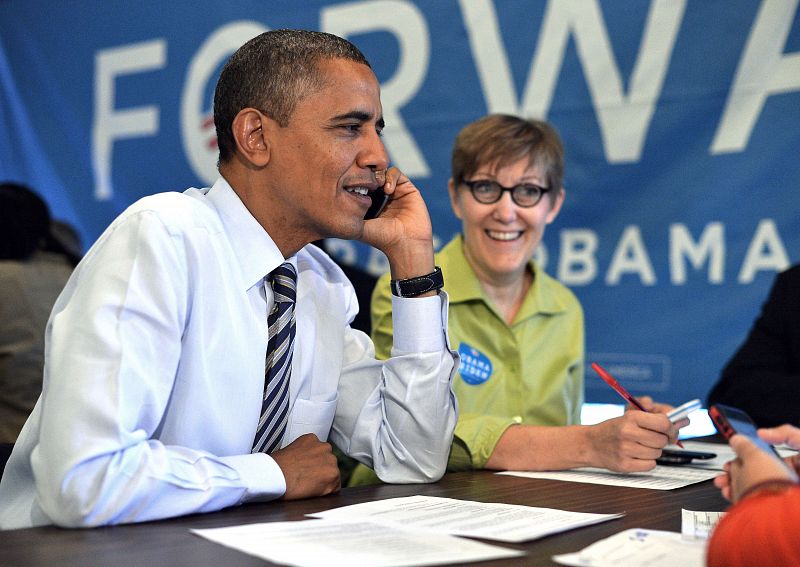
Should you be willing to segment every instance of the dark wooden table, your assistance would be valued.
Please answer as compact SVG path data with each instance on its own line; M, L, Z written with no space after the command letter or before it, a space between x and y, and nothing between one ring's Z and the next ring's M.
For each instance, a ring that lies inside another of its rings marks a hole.
M501 476L482 471L449 474L440 482L429 485L388 485L345 489L336 495L299 501L251 504L214 513L141 524L80 530L71 530L49 527L0 532L0 565L79 567L98 565L118 567L137 566L155 567L204 566L224 567L266 565L264 561L208 541L189 532L189 528L208 528L269 521L300 520L305 514L372 500L419 494L489 502L499 502L595 513L626 513L623 518L551 536L522 544L501 544L508 547L526 550L528 556L484 563L488 565L552 565L551 555L576 551L596 541L628 528L660 529L680 532L682 508L707 511L722 511L726 504L710 481L670 491L661 491Z

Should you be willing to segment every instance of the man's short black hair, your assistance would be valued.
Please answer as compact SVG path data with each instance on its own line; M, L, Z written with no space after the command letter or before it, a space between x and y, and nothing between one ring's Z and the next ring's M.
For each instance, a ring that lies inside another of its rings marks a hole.
M246 43L234 53L223 69L216 87L214 99L214 115L219 151L219 162L224 163L232 157L236 147L232 131L232 123L236 115L244 108L256 108L274 120L283 127L287 125L294 109L300 100L322 86L318 65L319 60L343 58L370 66L362 52L347 40L331 34L314 31L281 29L260 34Z

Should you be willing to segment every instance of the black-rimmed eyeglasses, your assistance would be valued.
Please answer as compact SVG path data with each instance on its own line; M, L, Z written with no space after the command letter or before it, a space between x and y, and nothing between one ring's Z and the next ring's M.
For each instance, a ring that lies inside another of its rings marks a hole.
M513 187L506 187L494 181L488 180L478 180L470 181L462 180L461 182L470 189L472 195L478 203L487 204L492 204L497 202L501 199L503 192L510 192L513 202L520 207L532 207L538 204L544 194L551 190L531 183L520 184Z

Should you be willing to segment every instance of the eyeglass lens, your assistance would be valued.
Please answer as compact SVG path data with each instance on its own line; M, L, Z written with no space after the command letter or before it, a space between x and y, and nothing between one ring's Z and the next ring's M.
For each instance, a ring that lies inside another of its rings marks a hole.
M530 207L536 205L547 190L534 184L522 184L511 187L505 187L494 181L486 180L477 180L479 181L464 182L470 189L475 199L484 204L491 204L500 200L503 192L507 191L511 192L512 199L518 206L525 207Z

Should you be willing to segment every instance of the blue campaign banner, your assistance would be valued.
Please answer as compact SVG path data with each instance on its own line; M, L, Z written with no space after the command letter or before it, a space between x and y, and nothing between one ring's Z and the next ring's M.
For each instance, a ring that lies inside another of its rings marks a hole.
M600 362L634 393L648 393L673 404L705 395L755 319L776 273L797 261L800 242L800 22L797 0L604 0L316 1L161 2L4 0L0 2L0 179L24 182L44 195L56 216L77 226L87 247L122 209L144 195L213 183L217 155L210 105L216 78L227 57L246 40L262 31L285 27L323 30L349 38L368 56L381 83L386 123L385 142L392 160L414 180L429 204L439 246L460 229L447 200L451 141L463 125L487 113L500 111L548 119L559 129L566 147L566 204L538 252L541 265L576 292L586 311L588 361ZM336 254L377 274L386 269L384 258L374 250L349 242L337 242ZM616 394L587 369L587 400L618 403Z

